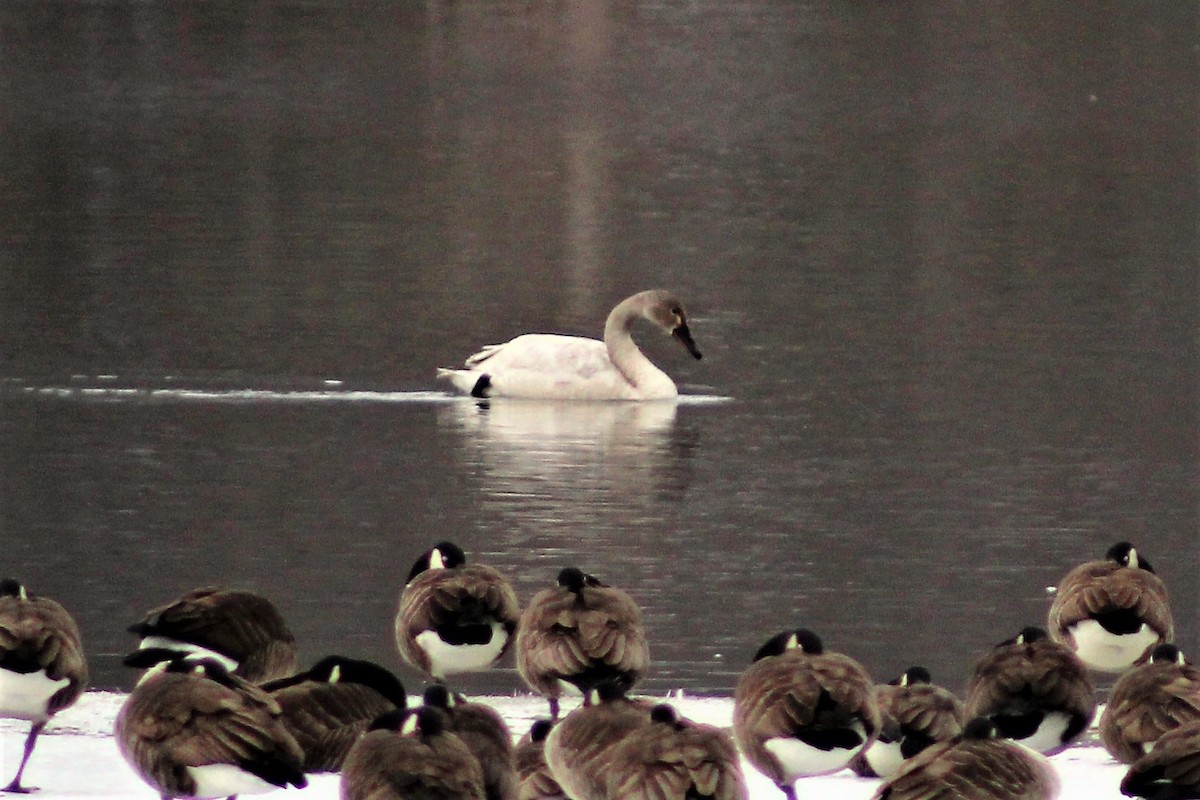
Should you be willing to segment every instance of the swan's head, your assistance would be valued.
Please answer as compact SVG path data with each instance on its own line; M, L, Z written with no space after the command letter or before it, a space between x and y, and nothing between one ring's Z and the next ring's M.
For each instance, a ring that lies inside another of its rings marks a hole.
M699 359L703 357L693 339L688 326L686 314L680 301L670 292L663 290L651 290L640 295L644 298L643 315L652 322L677 339L694 358Z

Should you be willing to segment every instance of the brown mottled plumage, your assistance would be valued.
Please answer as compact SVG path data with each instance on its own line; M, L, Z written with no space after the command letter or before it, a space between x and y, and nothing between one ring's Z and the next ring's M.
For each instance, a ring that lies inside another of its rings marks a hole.
M1147 562L1129 542L1119 542L1108 551L1105 560L1086 562L1069 571L1057 588L1048 616L1048 628L1051 637L1073 649L1089 668L1109 672L1122 672L1134 664L1143 662L1156 644L1173 642L1174 634L1173 620L1166 587Z
M564 800L566 796L562 788L553 777L545 757L545 740L554 724L551 720L542 719L534 722L529 731L523 735L517 745L515 754L519 783L518 800Z
M1056 752L1081 735L1095 715L1096 705L1094 689L1086 667L1069 647L1050 640L1043 629L1028 626L1014 638L998 645L979 659L969 682L965 706L967 717L985 716L993 720L1004 735L1044 753ZM1049 730L1052 725L1059 725L1059 730ZM1063 715L1056 722L1051 715Z
M1167 644L1155 648L1149 662L1135 667L1126 673L1114 684L1099 723L1099 731L1105 747L1114 758L1124 763L1134 763L1168 731L1187 723L1200 721L1200 669L1186 661L1175 646Z
M607 797L611 800L685 800L700 797L716 800L746 800L747 793L736 748L729 734L714 726L699 724L678 716L669 705L659 705L650 710L651 724L641 726L626 736L611 752L606 770Z
M498 713L486 705L469 701L461 695L452 695L444 686L437 685L427 688L424 694L424 705L442 710L446 718L447 730L457 735L478 759L483 772L484 786L487 800L516 800L519 785L516 767L516 758L511 731Z
M878 737L870 746L856 756L851 766L860 775L870 777L890 777L904 760L912 757L932 744L948 740L961 733L964 717L963 703L946 688L932 684L929 672L922 667L910 667L903 675L889 683L875 686L875 696L881 719L881 725Z
M78 626L70 614L54 600L29 594L18 581L7 579L0 582L0 717L29 720L31 726L16 775L1 792L24 792L31 788L22 786L21 778L39 735L51 717L75 703L87 685L88 671Z
M179 658L150 668L119 710L115 725L115 737L122 755L142 779L165 798L213 796L218 792L206 791L196 770L211 767L242 770L242 780L251 780L253 787L232 786L222 780L219 795L234 795L241 791L264 791L272 786L307 785L301 766L304 752L283 725L281 708L270 695L245 680L230 674L217 661Z
M806 629L777 634L760 649L750 667L740 676L734 695L733 734L740 750L753 765L771 779L789 797L794 797L793 783L801 776L833 771L844 766L875 737L881 723L871 678L856 660L839 653L826 653L819 638Z
M603 683L614 683L627 690L636 684L648 667L649 656L640 607L626 592L607 585L574 567L560 571L558 585L535 594L522 616L517 636L517 664L519 672L530 687L550 699L552 717L558 716L558 699L569 684L585 694Z
M436 798L440 800L485 800L482 772L478 761L458 736L445 730L444 714L434 708L419 708L401 712L391 712L373 723L372 728L357 741L344 762L340 788L340 800L410 800L414 798Z
M1162 734L1150 752L1141 756L1131 765L1119 787L1124 795L1161 799L1169 798L1200 797L1200 720L1182 724Z
M646 701L626 698L618 685L606 684L591 693L588 704L572 711L552 728L545 742L545 757L554 778L572 800L607 800L606 782L615 747L640 728L651 724L650 711L652 704Z
M965 725L963 734L949 741L935 744L905 762L895 776L880 786L873 800L1050 800L1058 795L1060 783L1056 773L1045 757L1001 737L993 724L985 718L978 718Z
M290 676L296 672L296 649L294 637L277 608L266 598L253 592L206 587L187 592L178 598L147 612L142 621L130 627L129 631L142 637L142 648L165 649L184 655L200 647L234 663L224 665L237 675L257 684Z
M486 669L507 651L520 616L519 602L509 581L497 570L487 565L467 564L462 550L451 542L443 542L421 556L414 565L400 597L395 624L395 637L401 656L411 665L440 681L452 674Z
M307 773L339 771L350 748L375 719L387 712L406 708L406 694L400 681L386 669L374 663L337 656L328 656L303 673L262 686L281 706L284 725L304 751L303 769Z

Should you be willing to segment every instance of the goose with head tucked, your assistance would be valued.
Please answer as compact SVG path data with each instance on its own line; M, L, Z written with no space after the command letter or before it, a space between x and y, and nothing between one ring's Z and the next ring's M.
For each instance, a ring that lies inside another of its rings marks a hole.
M295 640L282 615L269 599L255 592L204 587L190 591L171 601L147 612L143 619L127 629L141 638L139 650L163 652L133 652L124 660L127 666L139 667L161 662L167 654L185 655L194 654L216 660L233 673L257 684L290 676L296 671L296 649Z
M520 617L519 602L510 581L498 570L488 565L468 563L464 551L453 542L443 541L419 557L413 565L401 594L394 629L399 652L405 661L441 682L453 674L485 670L502 657L510 645Z
M913 665L895 680L876 686L875 695L881 718L881 726L878 738L855 758L850 767L863 777L891 777L905 761L935 743L948 740L961 733L964 715L963 704L951 691L932 683L932 676L926 668Z
M487 346L467 359L463 369L439 369L438 376L447 379L462 392L477 397L517 397L554 400L646 400L675 398L678 392L674 381L646 357L633 341L630 331L634 322L642 318L675 337L695 359L702 357L692 337L683 306L673 293L663 290L648 290L628 297L613 308L606 321L603 341L583 337L553 334L525 334L502 344Z
M969 721L959 736L931 746L905 762L894 776L880 786L872 800L1017 800L1051 800L1059 795L1061 785L1056 771L1044 756L1004 738L991 720L980 717Z
M1169 800L1173 798L1200 798L1200 719L1166 731L1157 740L1152 749L1133 762L1120 785L1121 792L1126 796L1147 798L1151 800Z
M552 718L558 718L560 697L564 692L586 694L603 683L614 683L624 690L630 689L642 676L649 664L649 653L640 609L635 600L625 591L607 584L575 567L566 567L559 573L556 586L537 593L530 601L520 620L516 640L518 670L529 686L549 699Z
M1200 668L1190 664L1175 645L1163 644L1154 649L1148 662L1136 666L1121 676L1113 686L1098 725L1101 740L1108 751L1117 761L1130 764L1157 747L1156 742L1167 732L1178 727L1200 721Z
M517 800L519 781L516 769L516 755L511 732L499 713L485 704L468 701L464 696L452 693L443 685L437 684L427 688L424 693L424 706L438 709L445 717L447 730L457 735L477 758L483 771L484 788L487 800Z
M639 698L627 698L620 684L606 683L588 692L585 704L568 714L550 730L545 742L545 758L554 779L572 800L608 800L607 782L616 749L639 729L652 723L651 716L652 703Z
M215 798L267 792L290 785L302 788L308 783L301 767L304 755L299 745L283 725L280 705L262 689L231 673L214 659L185 656L163 661L147 670L118 712L114 732L118 748L128 763L163 798Z
M1043 754L1057 753L1083 734L1095 715L1096 703L1093 685L1087 670L1081 660L1066 646L1050 640L1044 629L1028 625L1017 636L997 645L978 660L968 685L966 704L966 717L986 717L992 720L1003 735Z
M261 685L281 707L283 723L304 751L303 770L307 773L337 772L350 748L375 719L387 712L406 708L406 691L397 677L384 667L369 661L331 655L321 659L308 670L290 677Z
M1057 588L1048 616L1048 629L1052 638L1072 648L1089 668L1100 671L1118 673L1146 659L1157 644L1173 642L1174 632L1173 619L1166 588L1149 563L1131 543L1122 540L1109 549L1104 560L1086 562L1069 571Z
M739 676L734 695L733 732L738 747L753 766L773 781L789 800L795 799L794 785L798 778L840 770L873 741L881 724L872 681L864 667L847 655L825 651L819 636L807 629L784 631L770 639L758 650L750 667Z
M532 724L528 732L522 736L516 747L515 754L519 784L518 793L518 800L566 800L566 794L554 778L546 761L545 741L554 725L554 721L547 719L537 719Z
M30 721L30 728L16 775L1 792L25 793L33 789L22 785L21 778L39 735L52 716L75 703L84 690L88 677L88 671L78 626L68 611L52 599L29 594L20 582L10 579L0 580L0 717Z

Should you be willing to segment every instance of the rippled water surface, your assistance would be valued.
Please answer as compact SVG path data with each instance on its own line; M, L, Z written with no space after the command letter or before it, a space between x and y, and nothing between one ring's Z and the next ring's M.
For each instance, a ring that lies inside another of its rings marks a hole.
M416 555L444 537L511 574L525 600L571 563L629 590L645 607L655 663L650 687L725 694L759 643L780 628L807 624L884 679L917 662L956 689L984 648L1045 617L1047 586L1121 537L1137 542L1171 587L1183 649L1197 642L1199 469L1197 5L1036 5L725 3L403 3L347 8L335 3L141 4L95 2L0 5L0 164L0 566L78 612L99 686L128 687L118 657L133 644L124 628L148 608L194 586L217 583L262 591L278 602L309 660L339 650L399 666L390 634L398 591ZM646 328L636 334L647 354L677 379L680 403L567 404L453 399L433 376L483 345L530 330L600 335L606 312L628 293L667 286L685 298L702 362ZM508 668L463 685L492 692L521 688Z

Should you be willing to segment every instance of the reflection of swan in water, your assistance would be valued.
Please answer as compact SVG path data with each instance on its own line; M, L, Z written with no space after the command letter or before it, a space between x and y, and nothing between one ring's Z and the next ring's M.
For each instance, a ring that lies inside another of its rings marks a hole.
M557 400L643 400L675 398L677 394L675 382L644 355L630 336L630 328L637 319L645 319L677 338L696 359L702 358L689 331L685 313L678 299L664 290L649 290L627 297L610 312L604 328L604 341L580 337L551 334L525 334L502 344L488 346L466 359L465 369L438 369L438 376L449 379L460 391L478 397L516 397Z
M462 456L469 467L477 465L483 480L484 504L517 522L517 527L537 530L585 525L595 530L651 514L673 513L659 505L671 506L685 490L690 478L686 441L682 450L675 434L676 402L670 401L635 403L605 402L559 402L506 399L483 404L467 401L446 404L439 409L439 425L458 429L463 438Z

